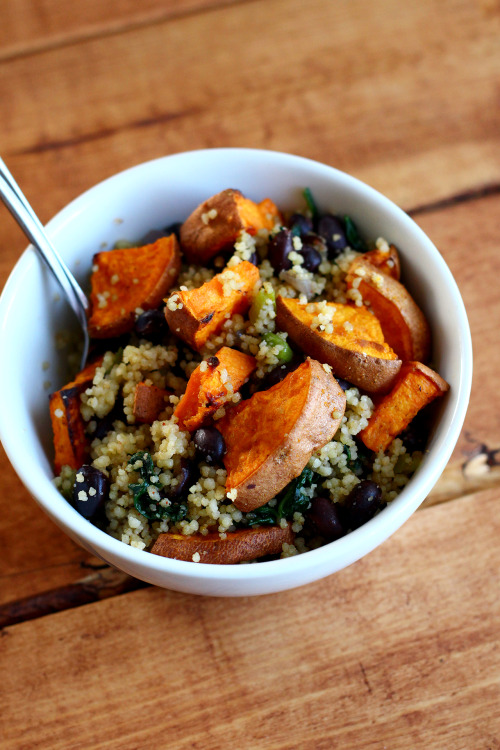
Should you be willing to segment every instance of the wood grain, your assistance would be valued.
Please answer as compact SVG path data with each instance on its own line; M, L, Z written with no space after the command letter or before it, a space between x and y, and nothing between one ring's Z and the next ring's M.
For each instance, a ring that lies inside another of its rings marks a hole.
M416 215L415 220L436 244L450 268L460 289L468 315L473 342L474 366L473 384L470 403L464 427L452 460L456 461L478 453L483 445L491 450L500 448L500 392L497 374L500 368L500 300L496 280L500 274L500 254L493 249L498 242L497 218L500 214L500 195L491 195L479 200L472 200L445 209Z
M110 0L104 3L99 0L85 0L85 3L75 3L70 0L2 0L2 23L0 27L0 61L19 56L31 55L42 50L71 44L97 36L101 37L152 24L185 15L241 2L243 0L141 0L140 4L132 0Z
M496 82L499 66L497 18L486 20L479 5L460 0L402 4L394 0L370 3L360 0L340 4L314 0L306 6L298 0L245 3L170 20L103 38L95 38L0 64L0 99L9 102L9 118L2 123L3 153L24 186L39 198L38 209L44 218L94 182L139 161L186 148L245 145L287 150L334 164L373 184L405 207L482 185L499 182L499 114Z
M18 479L6 456L2 446L0 446L0 479L2 510L2 521L0 527L1 566L0 571L0 604L16 600L71 583L83 577L95 563L95 559L77 545L52 522L35 503Z
M443 505L416 514L394 537L363 560L321 582L278 595L228 600L192 597L151 588L3 630L3 693L0 727L4 748L122 748L154 747L219 749L236 743L243 748L319 748L342 747L440 750L444 747L482 749L499 747L500 653L498 646L500 611L496 571L500 563L500 504L495 490L455 502L453 514Z

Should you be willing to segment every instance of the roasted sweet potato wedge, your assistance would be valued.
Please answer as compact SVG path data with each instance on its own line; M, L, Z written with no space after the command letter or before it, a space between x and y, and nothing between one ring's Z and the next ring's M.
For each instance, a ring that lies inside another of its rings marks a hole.
M158 417L168 404L167 399L172 392L158 387L153 384L148 384L144 382L140 382L135 387L133 407L133 413L136 423L152 424Z
M252 263L244 261L231 268L227 268L197 289L174 292L166 301L165 316L172 333L197 350L201 349L209 337L219 331L228 316L246 313L251 303L255 288L259 281L259 271Z
M379 271L388 275L399 281L401 272L399 255L396 247L391 244L387 250L377 248L365 253L352 261L349 270L352 273L358 265L363 262L368 262L379 269Z
M406 288L398 281L366 261L359 259L355 268L348 273L347 280L348 287L353 287L358 289L365 303L370 305L371 309L380 322L385 339L402 361L413 360L424 362L428 360L430 349L430 330L426 318Z
M254 235L259 229L264 228L271 230L280 219L280 214L276 206L269 198L258 204L244 197L239 190L227 189L213 196L198 206L181 227L180 238L182 249L188 261L192 263L204 263L227 247L233 245L242 230Z
M192 561L213 564L236 564L241 562L253 560L266 555L275 555L281 553L284 543L292 543L294 539L294 534L289 524L284 529L279 526L273 526L250 529L242 529L232 532L227 532L224 539L217 533L210 533L205 536L200 534L189 536L171 533L161 533L150 550L154 554L185 561Z
M62 468L65 464L75 470L82 465L87 455L88 443L85 433L85 423L80 412L80 396L87 388L91 386L96 369L102 364L103 357L101 357L80 371L74 380L67 384L61 389L51 394L49 400L55 454L54 463L56 475L60 474Z
M224 437L226 446L224 461L227 472L226 486L235 506L243 511L250 511L263 505L271 499L304 469L313 452L331 440L340 425L345 409L346 397L336 380L319 362L308 358L305 362L270 389L256 393L249 399L235 406L217 425Z
M94 338L108 338L121 335L132 330L135 320L135 310L140 307L144 310L157 308L170 288L176 281L180 268L180 252L176 236L173 234L167 237L162 237L152 244L135 248L119 249L97 253L94 257L94 269L91 276L91 312L88 323L90 336Z
M256 367L256 361L254 357L227 347L222 347L215 355L202 362L191 375L185 392L174 411L174 415L178 417L180 426L188 430L192 431L205 424L216 411L227 402L228 398L238 391L247 380Z
M287 331L291 340L312 357L331 366L334 374L371 393L383 393L389 391L401 367L401 361L386 343L379 322L366 308L336 303L317 303L301 304L298 300L285 298L278 296L276 323L279 330Z
M434 371L420 362L410 361L404 363L393 389L377 405L366 428L359 433L359 437L368 448L376 452L386 450L394 438L406 428L419 411L437 397L444 395L449 389L449 384Z

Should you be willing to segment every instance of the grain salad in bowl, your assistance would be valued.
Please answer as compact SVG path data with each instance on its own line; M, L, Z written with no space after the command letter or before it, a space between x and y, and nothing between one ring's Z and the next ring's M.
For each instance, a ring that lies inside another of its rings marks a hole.
M360 528L394 501L417 470L426 449L430 425L429 405L450 387L431 365L431 328L402 278L399 253L391 237L363 237L355 225L364 218L338 212L335 205L319 211L312 190L304 189L303 202L290 212L263 195L256 202L238 190L226 188L207 198L177 224L121 241L94 256L91 274L91 310L88 323L93 345L87 366L50 397L50 413L54 437L56 487L82 516L126 545L164 557L191 562L230 564L290 557L319 548Z

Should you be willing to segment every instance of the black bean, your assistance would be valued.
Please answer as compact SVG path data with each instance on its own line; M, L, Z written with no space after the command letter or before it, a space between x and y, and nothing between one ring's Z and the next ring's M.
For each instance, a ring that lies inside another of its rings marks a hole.
M195 431L193 438L194 443L200 458L208 463L219 463L226 451L225 441L221 433L214 427L200 428Z
M258 265L259 261L258 255L256 251L254 251L249 258L248 261L249 262L256 266Z
M268 247L268 257L269 261L277 273L291 268L292 264L288 257L289 254L293 249L292 235L290 229L282 229L270 239Z
M151 229L139 240L139 246L147 245L152 244L161 238L167 236L167 232L164 230Z
M355 386L352 385L352 384L345 380L336 376L334 376L342 390L345 391Z
M318 234L325 239L327 245L329 258L333 259L338 256L347 245L347 241L344 226L341 220L337 217L331 214L325 214L319 219L317 230Z
M165 236L170 236L168 235L175 234L179 240L180 236L180 230L182 226L182 222L174 222L165 228L164 233Z
M193 463L186 460L187 459L182 459L180 471L177 477L178 483L173 489L169 488L167 494L169 499L175 502L186 496L190 488L194 483L195 467Z
M176 222L163 229L153 229L149 230L146 234L142 236L138 242L138 246L141 246L154 243L159 239L174 234L179 238L180 229L183 223L179 222Z
M304 259L303 266L304 268L313 273L317 271L322 261L322 258L319 252L314 248L308 245L304 245L300 251L300 253Z
M313 231L313 224L312 219L300 213L294 213L290 218L289 222L289 226L293 233L293 234L297 234L301 237Z
M124 348L130 343L130 334L128 333L121 336L104 339L93 339L90 343L90 348L89 355L87 359L87 363L94 361L99 356L109 351L115 352L122 348Z
M289 362L283 365L279 365L274 368L268 373L265 376L261 381L258 388L259 391L266 390L280 382L291 372L295 370L302 362L304 358L294 355L293 359Z
M360 478L363 476L367 476L373 469L373 464L375 456L374 452L367 448L360 439L356 437L354 438L357 449L357 456L355 460L351 461L349 465L354 474Z
M325 239L321 237L317 234L313 232L306 234L302 239L303 244L312 247L316 250L322 255L327 252L327 245Z
M119 397L110 412L105 416L97 421L96 429L91 434L91 439L100 439L104 438L106 434L112 430L114 422L118 420L126 423L126 417L124 411L123 400Z
M424 409L413 419L405 430L398 435L398 436L402 441L408 453L411 453L415 451L424 451L428 441L430 428L427 414Z
M169 332L164 313L156 308L152 310L148 310L139 315L135 322L135 331L139 337L155 343L161 342L162 338Z
M76 510L83 516L88 519L94 517L108 498L109 490L109 479L104 473L90 465L83 465L76 473L76 478L73 490L73 499Z
M308 512L309 519L314 525L317 531L321 536L330 541L336 540L345 534L336 505L328 499L324 497L316 497L311 502L311 506Z
M382 506L382 495L381 488L374 482L370 480L362 480L353 489L345 500L341 510L340 510L343 523L346 528L353 530L358 528L371 519Z

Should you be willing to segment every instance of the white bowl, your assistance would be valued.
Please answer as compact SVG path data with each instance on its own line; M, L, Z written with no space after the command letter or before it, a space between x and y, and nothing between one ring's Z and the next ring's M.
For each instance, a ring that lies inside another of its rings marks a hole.
M60 292L31 247L27 249L17 263L0 297L0 348L3 353L0 371L0 439L19 477L39 505L68 535L90 552L127 573L155 585L190 593L223 596L266 594L302 585L336 572L370 552L400 527L425 499L445 467L458 438L467 408L472 378L472 349L466 312L455 281L438 250L416 224L390 200L354 178L328 166L288 154L248 149L215 149L173 155L139 165L104 181L77 198L48 223L47 230L60 253L83 285L88 277L93 255L106 242L110 247L117 239L139 237L147 231L183 219L204 199L230 186L257 200L270 196L282 209L302 206L301 190L308 185L322 209L351 215L368 238L385 237L401 250L403 280L427 315L433 334L433 365L452 387L436 409L436 422L427 453L419 469L395 501L365 525L337 541L296 557L248 565L213 565L172 560L126 546L95 527L72 508L52 485L52 441L46 380L52 381L51 391L66 382L65 364L55 345L55 334L73 321L64 301L55 299ZM43 362L51 363L45 372Z

